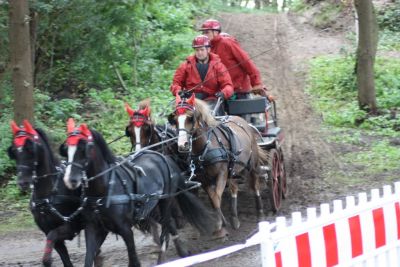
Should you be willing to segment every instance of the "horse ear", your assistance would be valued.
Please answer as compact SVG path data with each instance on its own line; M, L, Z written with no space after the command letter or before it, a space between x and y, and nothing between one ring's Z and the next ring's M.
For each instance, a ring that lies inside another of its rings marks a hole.
M13 119L10 123L10 125L14 136L18 131L20 131L20 129L17 124L16 124L14 120Z
M29 121L25 119L23 122L24 127L26 131L26 132L31 134L36 135L36 132L32 126L29 122Z
M191 96L187 101L188 104L192 106L196 105L195 104L195 94L192 94Z
M170 125L174 126L175 124L176 126L176 122L174 116L175 118L175 114L174 113L170 113L172 114L168 115L168 118L167 118Z
M93 141L92 138L92 134L90 130L89 129L86 124L81 124L80 127L80 131L85 135L88 137L88 141Z
M7 151L8 157L12 160L16 160L16 156L14 150L13 151L12 146L8 147Z
M175 102L177 106L182 100L179 94L177 92L176 97L176 101Z
M67 122L67 133L70 133L74 131L75 127L75 123L73 118L69 118Z
M148 118L150 117L151 110L149 106L145 106L147 107L143 110L143 115Z
M128 103L125 103L125 108L130 117L132 117L135 112L129 105Z
M131 135L129 130L129 126L126 126L125 131L125 136L130 137L130 135Z
M68 156L67 153L67 146L65 142L64 143L60 145L59 149L59 153L62 157L66 157Z

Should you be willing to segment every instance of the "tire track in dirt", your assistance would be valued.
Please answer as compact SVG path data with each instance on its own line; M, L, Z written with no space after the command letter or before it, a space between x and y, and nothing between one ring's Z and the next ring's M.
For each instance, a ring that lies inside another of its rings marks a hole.
M277 105L279 125L284 130L285 138L283 146L289 183L289 199L283 204L287 207L295 203L305 207L310 203L315 203L321 201L320 196L308 193L315 190L322 191L329 190L329 185L322 181L322 172L332 169L337 169L340 165L331 149L321 128L321 117L315 113L305 92L305 74L307 70L306 61L319 54L338 53L342 45L343 40L341 36L332 34L324 34L310 28L306 25L299 25L295 18L287 14L230 14L226 13L219 17L223 25L229 25L224 30L236 37L250 56L260 55L252 59L259 68L265 84L270 90L271 94L277 97Z

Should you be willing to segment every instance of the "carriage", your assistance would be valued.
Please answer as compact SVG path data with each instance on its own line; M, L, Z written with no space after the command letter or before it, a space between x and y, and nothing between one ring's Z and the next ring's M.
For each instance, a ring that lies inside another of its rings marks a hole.
M229 100L226 105L228 114L232 115L243 116L249 123L257 133L257 142L260 147L267 152L268 158L268 164L262 168L264 172L263 177L264 187L268 193L270 200L272 211L276 212L280 209L282 198L287 197L287 184L284 157L281 145L284 139L284 135L282 130L278 125L278 120L276 110L276 103L272 97L257 96L257 97L249 99L245 99Z

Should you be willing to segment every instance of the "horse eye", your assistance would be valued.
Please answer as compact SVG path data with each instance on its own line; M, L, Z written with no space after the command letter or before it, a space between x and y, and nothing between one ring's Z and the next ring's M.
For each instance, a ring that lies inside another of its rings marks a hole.
M188 122L193 123L194 122L194 118L192 117L188 117Z

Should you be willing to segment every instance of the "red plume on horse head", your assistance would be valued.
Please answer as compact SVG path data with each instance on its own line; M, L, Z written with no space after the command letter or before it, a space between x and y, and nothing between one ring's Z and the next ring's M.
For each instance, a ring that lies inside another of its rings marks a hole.
M131 118L135 112L135 110L134 110L130 107L128 103L125 103L125 109L127 113L128 113Z
M37 132L29 122L26 118L23 122L23 126L19 127L15 122L16 121L11 121L10 125L14 136L14 142L17 147L20 147L24 145L27 139L31 139L33 141L38 141L39 137Z
M70 133L74 131L75 127L75 123L73 118L69 118L67 122L67 133Z
M16 124L14 120L12 120L10 124L14 137L15 136L17 132L21 130L17 124Z
M195 103L195 94L193 93L192 95L187 101L188 104L194 107Z
M78 129L75 126L75 122L73 118L69 118L67 122L67 133L68 135L67 140L67 144L70 145L77 145L80 139L86 140L90 142L93 141L92 135L89 129L86 124L81 124Z
M182 99L179 94L176 94L176 102L175 100L176 105L180 104L181 103L185 103L189 105L194 107L195 103L195 94L193 93L189 99L185 99L185 98Z
M149 106L147 105L143 108L136 111L131 108L128 103L125 103L125 109L131 118L136 113L140 114L144 116L148 119L150 116L151 110Z

